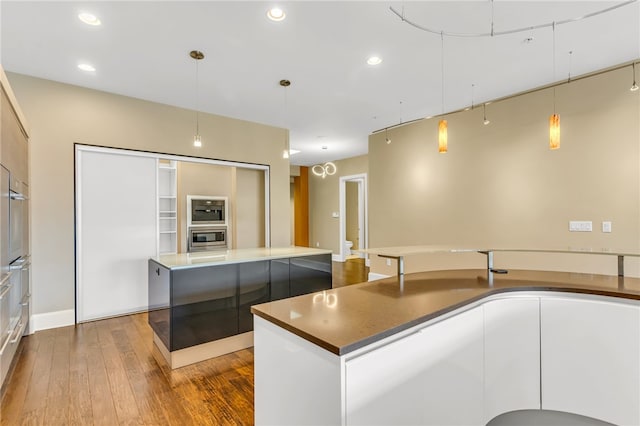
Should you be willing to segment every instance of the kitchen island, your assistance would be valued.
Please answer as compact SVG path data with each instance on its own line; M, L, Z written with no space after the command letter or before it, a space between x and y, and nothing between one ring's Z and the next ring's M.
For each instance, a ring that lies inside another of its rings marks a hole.
M523 409L543 409L569 412L617 424L640 424L640 280L636 278L556 272L512 270L500 275L487 270L457 270L415 273L254 306L255 424L345 424L448 424L483 425L500 414Z
M250 307L254 304L272 301L332 288L331 251L300 247L281 248L257 248L163 255L149 259L148 287L149 291L149 323L154 333L154 341L160 353L172 369L248 347L253 345L253 324Z

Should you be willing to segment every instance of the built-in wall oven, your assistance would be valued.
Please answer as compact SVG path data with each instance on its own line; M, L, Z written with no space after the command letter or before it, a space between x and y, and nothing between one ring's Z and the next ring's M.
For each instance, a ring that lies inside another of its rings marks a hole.
M187 195L187 221L189 227L200 226L223 225L227 225L227 197L190 195Z
M224 249L228 248L227 239L227 227L191 227L188 231L188 252L206 251Z

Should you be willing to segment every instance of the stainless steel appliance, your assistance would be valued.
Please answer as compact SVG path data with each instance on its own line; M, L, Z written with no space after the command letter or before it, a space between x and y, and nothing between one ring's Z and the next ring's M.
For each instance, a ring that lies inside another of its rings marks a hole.
M25 255L24 250L24 243L25 211L26 197L22 194L23 184L15 179L11 179L10 195L10 199L9 203L10 209L9 219L10 223L9 261L12 262Z
M9 237L10 226L9 223L9 212L10 214L9 201L10 194L9 171L0 165L0 353L8 340L10 331L10 316L11 308L9 298L9 293L12 284L10 268Z
M228 247L227 240L227 227L191 227L188 231L188 252L207 251L212 250L225 249Z
M188 222L188 226L192 227L194 226L223 225L227 225L227 198L225 197L187 195Z

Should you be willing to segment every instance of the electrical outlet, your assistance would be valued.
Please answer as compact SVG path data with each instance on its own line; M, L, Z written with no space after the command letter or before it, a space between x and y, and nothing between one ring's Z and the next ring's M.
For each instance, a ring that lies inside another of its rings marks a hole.
M386 259L386 264L387 266L391 266L391 259Z
M612 222L610 221L603 221L602 224L602 232L605 233L611 233L612 231Z
M316 247L320 247L320 243L318 242L316 242Z
M592 222L590 221L570 221L569 224L569 231L572 232L592 232Z

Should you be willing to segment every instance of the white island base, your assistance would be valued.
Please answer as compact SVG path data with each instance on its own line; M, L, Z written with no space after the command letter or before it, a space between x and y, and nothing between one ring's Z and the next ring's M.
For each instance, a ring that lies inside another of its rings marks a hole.
M640 425L640 304L637 300L555 292L511 292L482 299L413 327L342 355L333 353L254 314L255 406L255 425L395 425L410 424L433 425L485 425L499 415L517 410L540 409L573 413L620 425Z

